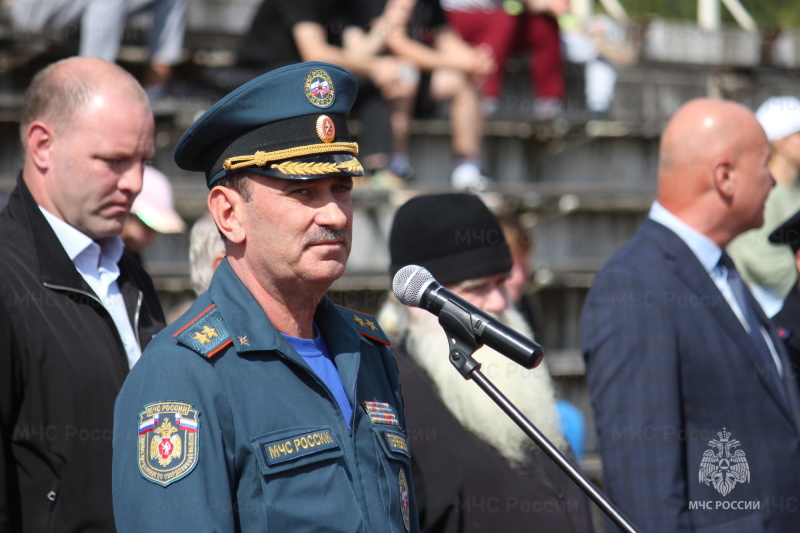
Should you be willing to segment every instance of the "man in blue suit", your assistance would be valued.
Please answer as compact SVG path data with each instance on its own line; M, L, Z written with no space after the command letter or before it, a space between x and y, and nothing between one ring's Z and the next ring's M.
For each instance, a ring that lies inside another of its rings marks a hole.
M724 249L734 237L763 223L763 204L774 182L766 166L770 151L765 134L749 109L732 102L697 98L681 107L667 124L661 139L658 179L658 199L636 235L602 268L586 300L581 323L583 349L602 453L605 489L612 500L642 532L795 532L800 516L800 402L787 356L772 327L744 285Z

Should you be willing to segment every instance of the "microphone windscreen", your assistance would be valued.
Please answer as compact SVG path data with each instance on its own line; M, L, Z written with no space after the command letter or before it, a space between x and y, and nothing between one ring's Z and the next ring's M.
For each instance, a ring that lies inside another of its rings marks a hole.
M395 297L403 304L409 306L419 307L424 289L426 288L433 279L433 277L427 269L417 265L408 265L399 270L394 277L392 286Z

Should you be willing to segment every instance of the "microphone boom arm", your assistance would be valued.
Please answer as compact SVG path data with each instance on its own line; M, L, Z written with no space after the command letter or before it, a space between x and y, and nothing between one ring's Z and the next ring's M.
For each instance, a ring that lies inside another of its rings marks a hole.
M449 300L443 307L439 315L439 321L447 336L450 349L449 360L464 379L474 381L525 433L583 491L621 530L627 533L638 533L638 531L616 507L555 447L489 379L484 376L480 370L481 364L471 356L482 345L477 339L473 329L464 326L469 322L464 320L464 315L469 316L469 312Z
M439 322L442 326L447 336L450 349L450 361L466 381L471 379L472 373L480 369L480 363L470 356L483 345L477 339L472 328L468 328L464 325L471 323L469 313L459 306L452 302L446 302L439 315Z

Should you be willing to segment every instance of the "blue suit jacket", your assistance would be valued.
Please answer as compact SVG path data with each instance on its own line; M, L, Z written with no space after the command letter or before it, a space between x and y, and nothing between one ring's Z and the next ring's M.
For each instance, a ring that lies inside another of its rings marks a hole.
M680 238L664 226L648 219L634 236L599 273L587 297L581 321L582 342L604 466L604 484L607 495L643 533L708 532L796 532L800 526L800 404L793 374L781 380L774 364L763 358L699 260ZM792 371L782 346L762 312L760 319L769 331L788 371ZM749 481L742 477L742 462L749 467ZM703 475L728 483L703 482ZM723 449L735 439L739 446L728 446L729 457ZM732 433L725 443L725 431ZM712 440L724 446L711 446ZM741 475L736 482L734 470Z

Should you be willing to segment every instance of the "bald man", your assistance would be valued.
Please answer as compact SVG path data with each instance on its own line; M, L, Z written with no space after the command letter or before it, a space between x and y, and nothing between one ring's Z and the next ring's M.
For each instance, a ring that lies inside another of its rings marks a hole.
M118 66L96 58L72 58L47 66L33 78L24 98L20 127L24 155L23 168L6 208L0 216L0 281L0 532L114 532L111 493L112 422L114 401L129 370L153 335L164 327L164 318L151 280L132 258L124 254L120 234L135 196L141 191L144 162L152 155L154 122L146 95L135 79Z
M605 491L620 509L642 532L796 532L800 511L800 403L786 354L771 325L742 282L724 250L734 237L763 223L763 204L774 182L766 166L770 151L765 133L750 110L733 102L699 99L684 104L668 123L661 138L657 199L637 234L600 271L587 297L581 321L582 343L603 460Z

